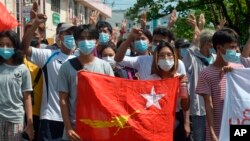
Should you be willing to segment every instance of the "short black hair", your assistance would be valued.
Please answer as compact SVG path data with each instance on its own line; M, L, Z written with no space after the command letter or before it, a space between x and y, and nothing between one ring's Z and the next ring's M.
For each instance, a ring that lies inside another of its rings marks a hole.
M102 48L101 49L99 53L101 54L102 57L102 52L107 48L111 48L116 54L116 45L111 41L108 42L104 44L98 45Z
M60 27L64 24L66 23L62 22L60 23L58 23L56 29L56 34L59 34Z
M182 48L186 48L190 47L191 43L186 39L178 39L175 43L175 48L178 49Z
M143 29L142 32L149 40L151 44L153 37L150 31L146 29Z
M93 39L94 39L98 40L99 36L99 32L96 30L95 26L93 26L89 24L82 24L84 25L80 25L75 28L73 35L76 41L77 40L78 40L80 35L82 32L86 32L86 34L92 38Z
M102 31L99 29L107 27L111 35L112 33L112 27L108 22L104 21L98 21L96 25L97 30L100 32Z
M15 52L13 56L12 57L14 66L15 65L19 65L23 63L24 56L22 51L21 50L22 46L21 45L20 39L17 33L11 30L8 30L0 32L0 38L2 38L6 37L10 39L13 45L14 50ZM5 62L7 61L2 57L0 55L0 64L4 63Z
M234 42L238 43L238 34L232 29L228 28L224 28L222 29L221 29L215 32L215 33L212 38L213 45L215 50L217 51L217 45L224 45L226 43L230 43Z
M153 36L157 34L157 35L161 35L166 37L169 38L169 42L171 42L173 40L174 42L175 39L174 34L165 27L158 27L154 29L153 32Z

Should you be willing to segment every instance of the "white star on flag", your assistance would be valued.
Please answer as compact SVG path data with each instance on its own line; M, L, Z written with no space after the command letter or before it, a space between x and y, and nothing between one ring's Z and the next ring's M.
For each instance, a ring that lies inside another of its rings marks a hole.
M146 106L146 108L148 108L153 105L157 108L160 109L161 109L161 107L159 103L159 101L163 96L164 98L165 94L157 94L157 96L155 90L154 85L151 90L151 93L149 94L141 94L143 98L144 97L147 101Z

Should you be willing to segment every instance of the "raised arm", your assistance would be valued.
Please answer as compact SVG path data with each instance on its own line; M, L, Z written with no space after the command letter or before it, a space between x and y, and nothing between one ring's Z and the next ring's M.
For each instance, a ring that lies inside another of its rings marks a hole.
M174 9L171 14L167 28L170 29L172 28L177 20L177 11Z
M203 13L201 14L200 15L198 23L198 26L200 31L204 29L205 25L205 17Z
M26 29L24 33L24 35L22 41L22 49L26 55L28 55L30 57L32 53L32 50L30 46L31 41L36 30L39 26L41 23L45 23L47 19L46 15L42 14L38 14L37 12L38 6L36 2L34 2L33 5L31 13L31 22L26 25Z
M242 57L244 58L248 58L250 54L250 37L249 37L247 42L244 48L243 49L242 53L241 54Z
M190 15L187 19L188 26L189 24L193 29L194 30L193 33L193 37L192 44L196 46L197 47L198 47L200 35L200 30L198 26L197 25L196 20L194 15Z
M94 27L96 25L98 18L98 17L100 13L99 11L95 10L94 12L93 10L89 18L89 24L93 25Z
M144 12L143 12L140 17L140 21L141 27L142 29L146 29L146 25L147 19L146 14L148 13Z
M120 33L118 39L118 40L122 40L123 38L123 36L126 32L127 20L125 19L123 19L121 25Z
M114 59L115 59L116 62L121 62L123 59L126 53L127 49L131 44L132 43L133 43L136 37L141 35L142 34L141 29L136 29L136 28L132 30L127 39L127 40L124 41L120 46L121 47L119 47Z

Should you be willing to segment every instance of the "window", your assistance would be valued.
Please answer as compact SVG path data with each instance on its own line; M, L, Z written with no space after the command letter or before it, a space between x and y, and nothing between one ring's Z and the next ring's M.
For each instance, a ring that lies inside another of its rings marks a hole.
M86 6L85 9L85 15L84 13L85 17L84 15L85 19L85 24L89 23L88 19L89 15L88 14L88 10Z
M68 13L69 17L68 15L69 20L73 20L74 16L74 4L72 0L69 1Z
M84 17L84 9L81 5L79 15L81 25L82 23L83 25L85 20Z
M51 10L55 12L60 13L60 0L51 0Z

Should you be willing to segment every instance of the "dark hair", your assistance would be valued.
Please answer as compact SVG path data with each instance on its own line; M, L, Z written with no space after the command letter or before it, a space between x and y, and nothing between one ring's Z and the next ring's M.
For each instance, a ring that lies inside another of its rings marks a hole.
M116 48L115 44L111 41L110 41L107 43L99 45L101 48L100 52L99 52L102 57L102 55L103 51L107 48L111 48L116 54Z
M84 25L80 25L76 27L73 34L76 41L77 40L78 40L81 33L84 32L92 39L94 39L98 40L99 36L99 34L95 27L89 24L82 24Z
M146 29L143 29L142 32L148 39L151 43L153 38L153 37L150 31Z
M64 24L66 23L62 22L60 23L58 23L56 29L56 34L59 34L60 27Z
M116 46L117 46L117 50L119 48L122 43L123 42L127 40L125 39L119 39Z
M40 42L47 45L49 44L49 43L47 39L44 39Z
M171 42L173 40L174 42L175 38L172 32L171 32L165 27L158 27L154 29L153 32L153 36L157 35L161 35L168 38L170 40L167 42Z
M178 66L178 57L175 49L174 48L169 42L162 40L156 48L156 50L154 52L153 57L153 61L151 74L156 74L161 77L162 77L161 75L161 71L163 71L159 68L158 63L158 55L162 48L166 47L170 49L173 52L174 56L174 65L172 69L170 70L172 75L174 75L176 73Z
M24 56L21 50L21 43L19 37L17 33L11 30L5 30L7 31L0 32L0 38L2 38L6 37L10 39L13 45L14 50L15 52L13 56L12 57L14 66L15 65L19 65L23 63ZM5 62L7 61L2 57L0 55L0 64L4 63Z
M230 43L234 42L238 43L238 34L232 29L228 28L224 28L222 29L221 29L215 32L215 33L212 38L213 46L216 51L217 51L217 45L224 45L226 43Z
M103 28L107 27L111 35L112 33L112 27L108 22L104 21L98 21L96 25L97 30L100 32L101 32L101 28Z
M182 48L186 48L190 47L191 43L186 39L178 39L175 43L175 48L178 49Z

